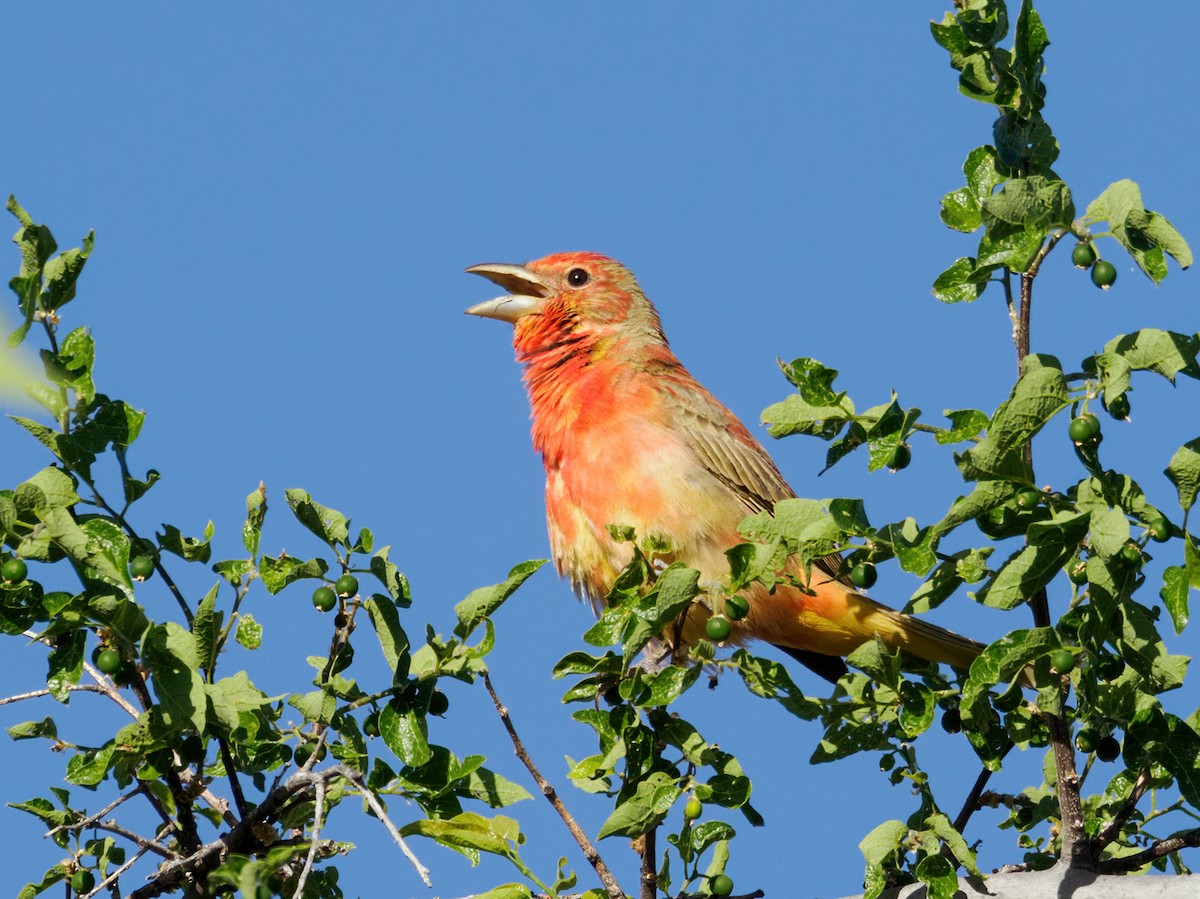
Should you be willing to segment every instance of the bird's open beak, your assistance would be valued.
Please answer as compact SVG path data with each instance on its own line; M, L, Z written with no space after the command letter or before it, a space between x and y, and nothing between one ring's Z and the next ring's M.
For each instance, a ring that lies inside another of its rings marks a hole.
M511 264L486 263L469 267L464 271L484 277L508 291L508 294L470 307L464 311L468 314L514 323L523 316L538 311L543 300L552 293L552 288L538 275L523 266Z

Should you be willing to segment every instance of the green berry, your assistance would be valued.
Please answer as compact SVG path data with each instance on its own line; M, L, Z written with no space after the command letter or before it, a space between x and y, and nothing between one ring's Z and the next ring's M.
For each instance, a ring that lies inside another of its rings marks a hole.
M373 713L364 720L362 730L366 736L374 738L380 736L379 721L379 717L377 713Z
M339 596L348 597L354 596L358 593L359 585L357 578L349 574L344 574L335 581L334 588Z
M893 471L898 471L907 467L911 461L911 450L907 443L900 443L893 451L887 463L887 467Z
M960 732L962 728L961 712L957 709L949 709L943 715L941 721L941 725L944 731L950 734L954 734Z
M688 820L694 820L699 818L702 813L702 804L700 800L693 796L686 803L683 811L684 817Z
M1083 443L1097 436L1100 432L1100 424L1098 419L1093 413L1085 413L1071 420L1068 431L1070 438L1077 444Z
M155 569L155 564L152 557L142 555L132 559L129 566L132 577L138 581L143 581L151 577Z
M1171 537L1172 528L1169 522L1165 517L1160 514L1152 518L1146 522L1147 530L1152 540L1160 543L1168 541Z
M1111 762L1117 759L1121 752L1121 748L1120 744L1115 737L1109 735L1101 739L1096 748L1096 755L1102 761L1107 762Z
M709 885L711 894L718 897L725 897L730 896L733 890L733 880L724 873L713 876L710 880Z
M1043 495L1037 490L1030 488L1024 488L1019 490L1016 496L1016 503L1019 508L1028 510L1037 507L1040 503Z
M95 876L90 870L80 869L75 871L71 878L71 888L78 894L85 894L91 892L95 886Z
M1095 751L1101 739L1101 734L1095 729L1085 727L1076 734L1075 743L1077 749L1081 752L1090 754Z
M26 579L28 572L26 563L21 558L13 558L4 562L0 569L0 575L6 583L17 583L22 582Z
M1106 290L1112 286L1116 279L1117 273L1113 264L1105 260L1099 260L1092 266L1091 273L1091 278L1094 284L1101 289Z
M892 754L886 754L881 757L879 763L879 767L881 771L886 772L893 769L895 765L895 756Z
M742 595L734 595L727 598L725 604L725 613L728 618L734 621L740 620L748 614L749 610L749 603Z
M1066 674L1073 670L1075 666L1075 658L1073 653L1066 649L1059 649L1050 654L1050 664L1051 670L1060 674Z
M1116 397L1110 402L1104 404L1106 410L1115 420L1127 420L1131 410L1130 403L1127 394L1123 393Z
M440 691L436 691L431 694L429 704L429 714L437 716L441 716L445 714L449 707L448 697Z
M1087 573L1087 564L1085 560L1077 558L1069 562L1067 568L1067 573L1070 580L1073 584L1080 585L1087 583L1088 578Z
M1085 374L1094 375L1097 373L1097 366L1096 357L1093 355L1085 358L1081 363L1081 369Z
M1039 687L1049 686L1052 683L1058 683L1058 680L1051 669L1051 661L1049 656L1042 656L1034 661L1033 668L1035 684Z
M868 589L875 584L877 577L877 571L874 565L868 562L862 562L853 566L849 573L849 578L854 586L861 589Z
M1130 567L1136 568L1140 568L1144 562L1144 558L1141 550L1135 543L1127 543L1119 550L1118 557L1121 562Z
M327 612L333 609L337 603L337 598L332 589L326 586L321 586L314 591L312 598L312 602L315 608L323 612Z
M115 674L122 668L122 658L118 652L110 648L104 648L95 653L93 657L94 663L99 670L105 674L110 676Z
M1076 268L1083 269L1087 269L1091 267L1097 258L1095 250L1090 243L1081 242L1076 244L1071 254L1072 262Z
M723 641L729 637L731 630L731 623L725 616L714 616L709 618L706 624L706 633L709 639L719 643Z

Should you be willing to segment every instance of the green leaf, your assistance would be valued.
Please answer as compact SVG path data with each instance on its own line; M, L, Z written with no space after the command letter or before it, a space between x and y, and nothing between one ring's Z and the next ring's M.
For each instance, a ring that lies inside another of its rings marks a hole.
M381 709L379 717L380 734L388 748L404 763L413 767L421 767L433 757L427 739L427 725L425 719L409 709L402 711L390 702Z
M305 561L281 553L279 557L262 556L259 562L259 574L268 593L275 595L290 584L302 579L322 578L328 570L328 564L322 559L313 559Z
M961 834L953 825L947 816L939 812L930 815L926 822L926 826L951 849L955 857L970 874L977 877L983 876L977 866L976 854L970 848Z
M882 892L887 883L882 871L884 864L901 852L909 832L909 826L901 821L892 819L879 824L859 842L859 847L866 861L867 871L865 879L867 887L863 899L876 899Z
M297 520L313 534L332 547L340 545L349 547L348 538L349 520L338 511L321 505L312 500L308 493L300 489L287 489L285 493L286 500Z
M1012 555L983 587L973 595L976 600L992 608L1011 609L1027 601L1041 588L1047 585L1058 573L1074 551L1073 547L1062 542L1025 546Z
M798 434L816 436L826 440L832 439L854 415L853 402L843 394L839 402L831 404L814 404L807 401L800 393L787 396L782 402L770 405L761 413L761 420L768 425L768 430L772 437L778 438Z
M962 442L976 437L987 427L990 422L989 418L982 411L971 409L964 410L947 410L943 413L951 422L951 427L947 429L940 429L934 434L936 442L940 445L944 445Z
M110 741L100 748L81 750L69 759L66 768L66 778L68 782L82 786L90 787L98 785L107 775L115 748L114 743Z
M261 531L267 508L265 485L261 481L259 487L246 497L247 516L243 528L242 534L244 547L252 557L257 555L260 543Z
M263 628L249 613L240 615L235 633L235 639L240 645L249 650L259 649L262 640Z
M48 654L48 664L47 687L52 697L64 704L69 700L69 687L79 682L82 670L86 631L81 629L59 637L54 649Z
M175 730L193 729L198 732L204 732L207 704L204 684L198 672L199 664L196 642L192 634L173 622L149 627L142 640L141 655L142 662L149 670L164 719Z
M445 846L461 851L486 852L508 858L516 863L517 859L512 843L522 839L513 820L504 816L498 816L491 820L474 813L465 812L448 819L425 819L412 822L399 829L404 837L416 835L427 837Z
M396 605L389 599L375 595L363 603L377 635L384 657L393 675L393 685L407 678L410 658L410 642L400 623Z
M1197 355L1200 351L1200 334L1184 334L1152 328L1145 328L1129 334L1118 335L1106 344L1103 351L1095 357L1107 401L1129 387L1128 373L1137 370L1155 372L1174 384L1176 375L1182 373L1194 378L1200 378L1200 365L1197 361Z
M13 741L20 740L42 738L57 740L57 726L52 718L47 717L38 722L31 721L18 724L8 728L7 733Z
M975 257L960 257L947 269L936 278L933 285L933 295L940 301L946 303L969 302L976 300L984 291L998 265L981 265Z
M1192 507L1200 490L1200 437L1181 446L1172 457L1165 471L1166 476L1176 487L1181 508L1186 512Z
M497 610L527 579L544 565L547 560L529 560L513 567L503 582L474 590L463 600L454 607L458 621L454 630L455 636L465 640L474 630L481 623Z
M599 830L596 838L601 839L610 836L621 836L633 838L644 834L661 822L674 802L682 792L676 784L675 778L665 772L655 771L637 784L633 793L620 801Z
M337 698L332 690L323 689L312 691L306 694L293 694L288 697L288 703L303 714L306 722L317 722L328 724L337 709Z
M231 734L241 725L242 715L254 713L269 702L269 698L254 686L244 670L233 675L220 679L214 683L206 685L205 690L209 709L212 713L210 723L221 728L225 734Z
M1022 362L1022 373L1008 398L993 415L986 437L974 447L956 455L956 460L966 480L1004 480L1027 484L1033 484L1033 473L1024 455L1024 447L1041 429L1049 419L1069 403L1066 383L1058 360L1050 356L1029 355Z
M488 769L481 767L467 775L460 789L468 795L487 804L492 808L504 807L533 797L525 788Z
M1082 220L1086 225L1106 220L1112 234L1130 254L1144 273L1157 284L1168 274L1164 254L1171 255L1182 268L1190 267L1194 258L1186 242L1169 221L1157 213L1144 209L1139 185L1127 179L1110 184L1088 207Z
M941 208L940 217L944 224L953 229L966 233L974 232L983 224L978 201L968 188L963 187L946 194L940 202Z
M1200 735L1183 720L1172 714L1166 714L1168 737L1164 742L1160 761L1175 778L1184 799L1194 807L1200 807Z
M1188 601L1189 585L1188 573L1186 568L1179 566L1170 566L1163 571L1163 585L1159 593L1164 605L1170 615L1176 634L1180 634L1186 626L1189 620L1189 605Z
M533 894L529 888L519 883L508 883L490 889L483 893L473 895L472 899L531 899Z
M215 602L220 584L215 584L198 606L192 622L191 630L194 637L200 667L206 670L211 669L216 659L217 644L221 627L221 621L215 610Z
M70 873L65 863L60 862L54 865L45 872L40 882L26 884L17 895L17 899L32 899L52 887L68 879Z
M141 607L127 598L108 595L89 596L88 603L89 614L98 622L111 630L124 641L131 646L137 645L142 639L150 623Z
M211 550L210 543L213 533L213 525L210 520L206 526L203 539L184 536L179 529L172 525L163 524L164 532L156 535L162 548L171 552L190 562L208 563L211 557Z
M914 870L916 877L928 887L927 895L929 899L952 899L958 892L958 880L954 867L947 859L939 855L927 855L918 862Z
M797 388L800 395L806 402L815 406L838 406L846 396L845 392L834 392L832 385L838 374L836 370L827 368L815 359L801 357L789 363L778 362L786 378Z
M45 289L41 304L46 311L54 311L73 299L76 293L76 282L89 256L94 244L94 232L90 231L83 239L81 247L65 251L47 261L43 269L43 277L46 283Z
M993 139L1002 163L1008 166L1033 172L1047 172L1059 155L1059 147L1050 127L1040 116L1033 120L1004 109L993 126Z
M1050 227L1069 227L1076 215L1070 192L1065 183L1038 175L1023 178L1016 178L1005 182L999 191L981 200L982 219L992 233L1002 234L1013 229L1035 229L1040 233L1038 244Z
M395 564L389 561L390 546L384 546L372 556L369 567L370 571L383 585L389 594L399 607L406 608L411 605L411 597L408 581Z

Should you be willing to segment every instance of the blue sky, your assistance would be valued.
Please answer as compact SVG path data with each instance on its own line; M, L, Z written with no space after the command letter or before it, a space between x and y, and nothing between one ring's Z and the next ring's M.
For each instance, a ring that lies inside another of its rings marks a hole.
M1016 365L998 292L970 306L942 307L928 292L934 276L975 243L939 224L937 199L959 185L966 152L990 139L991 111L956 94L956 78L927 29L945 11L939 3L835 4L491 4L452 4L87 6L24 4L7 9L0 183L68 247L93 227L98 241L65 325L89 325L97 341L99 388L148 412L131 464L165 475L137 511L145 531L167 521L192 534L214 520L218 559L238 554L244 496L264 480L272 505L263 547L313 555L319 548L286 520L282 490L296 485L373 529L414 585L409 632L452 627L451 606L475 586L499 581L515 562L547 555L539 463L528 445L527 410L505 327L461 314L495 290L461 271L474 262L528 260L557 250L598 250L626 261L660 310L674 349L701 381L750 424L788 389L773 360L810 355L835 368L861 407L886 400L889 390L931 413L970 406L991 410L1007 394ZM1198 11L1190 4L1042 3L1049 36L1047 117L1064 148L1057 166L1081 208L1111 181L1126 177L1196 245L1200 242L1200 193L1195 170ZM685 704L695 723L744 761L769 826L739 838L729 870L739 886L776 896L837 896L860 889L860 837L885 817L906 817L915 804L864 756L819 769L806 764L820 731L750 697L733 679ZM577 645L590 615L546 569L499 614L493 678L548 776L565 788L563 757L591 754L590 731L571 722L549 668ZM1145 326L1197 330L1195 276L1176 271L1157 289L1120 259L1117 288L1103 295L1058 252L1038 283L1033 348L1076 362L1114 335ZM801 496L864 496L874 521L938 518L962 488L949 452L918 441L908 471L870 476L854 457L819 479L825 445L797 438L768 447ZM418 845L436 886L426 891L374 822L342 808L328 833L362 846L341 864L347 895L462 896L514 877L497 862L471 869L455 854ZM1176 445L1195 437L1196 384L1135 381L1133 425L1106 428L1110 465L1130 467L1159 505L1175 496L1160 472ZM265 649L237 660L269 694L310 676L302 656L324 652L325 628L301 587L251 607L267 627ZM481 691L450 684L451 714L431 736L527 784ZM13 863L0 872L0 892L12 893L62 855L26 815L0 808ZM548 810L529 802L514 809L530 836L528 860L543 873L563 854L586 878L586 866ZM954 811L977 770L964 740L934 735L918 744ZM0 799L23 799L62 771L41 745L7 745ZM1021 612L1005 616L958 596L933 620L987 640L1029 621ZM15 426L0 427L5 488L46 464L33 441ZM969 839L981 839L984 865L1020 860L1013 837L980 814ZM37 687L43 664L15 645L2 693ZM1062 435L1046 435L1038 474L1047 483L1073 475ZM887 565L872 595L899 606L918 582ZM1019 788L1042 761L1034 750L996 779L997 788ZM593 832L606 815L604 802L567 794ZM633 856L619 839L601 847L632 884ZM3 726L52 712L26 703L0 711ZM178 565L177 576L199 597L213 575ZM170 615L170 598L152 581L145 601ZM821 681L797 673L806 690L823 692ZM1188 633L1172 649L1195 652Z

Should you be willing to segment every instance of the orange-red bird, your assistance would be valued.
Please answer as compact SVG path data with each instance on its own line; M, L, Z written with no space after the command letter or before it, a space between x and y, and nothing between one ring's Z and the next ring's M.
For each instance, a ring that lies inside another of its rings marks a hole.
M729 573L725 551L741 541L737 524L749 514L772 509L775 502L795 495L769 456L736 416L696 381L670 349L655 309L625 266L597 253L554 254L524 265L480 264L465 270L495 282L509 293L465 310L470 314L510 322L532 409L532 440L544 463L549 537L554 563L580 596L601 607L619 572L632 560L632 548L611 538L608 524L632 526L639 537L661 537L673 550L662 561L680 561L700 571L702 581L719 581ZM760 639L775 645L831 681L846 670L842 657L875 635L926 660L966 669L983 645L876 603L836 577L836 566L826 563L809 584L814 594L781 584L772 594L758 585L747 593L751 611L734 625L730 640ZM702 601L692 604L681 629L685 647L703 636L709 610Z

